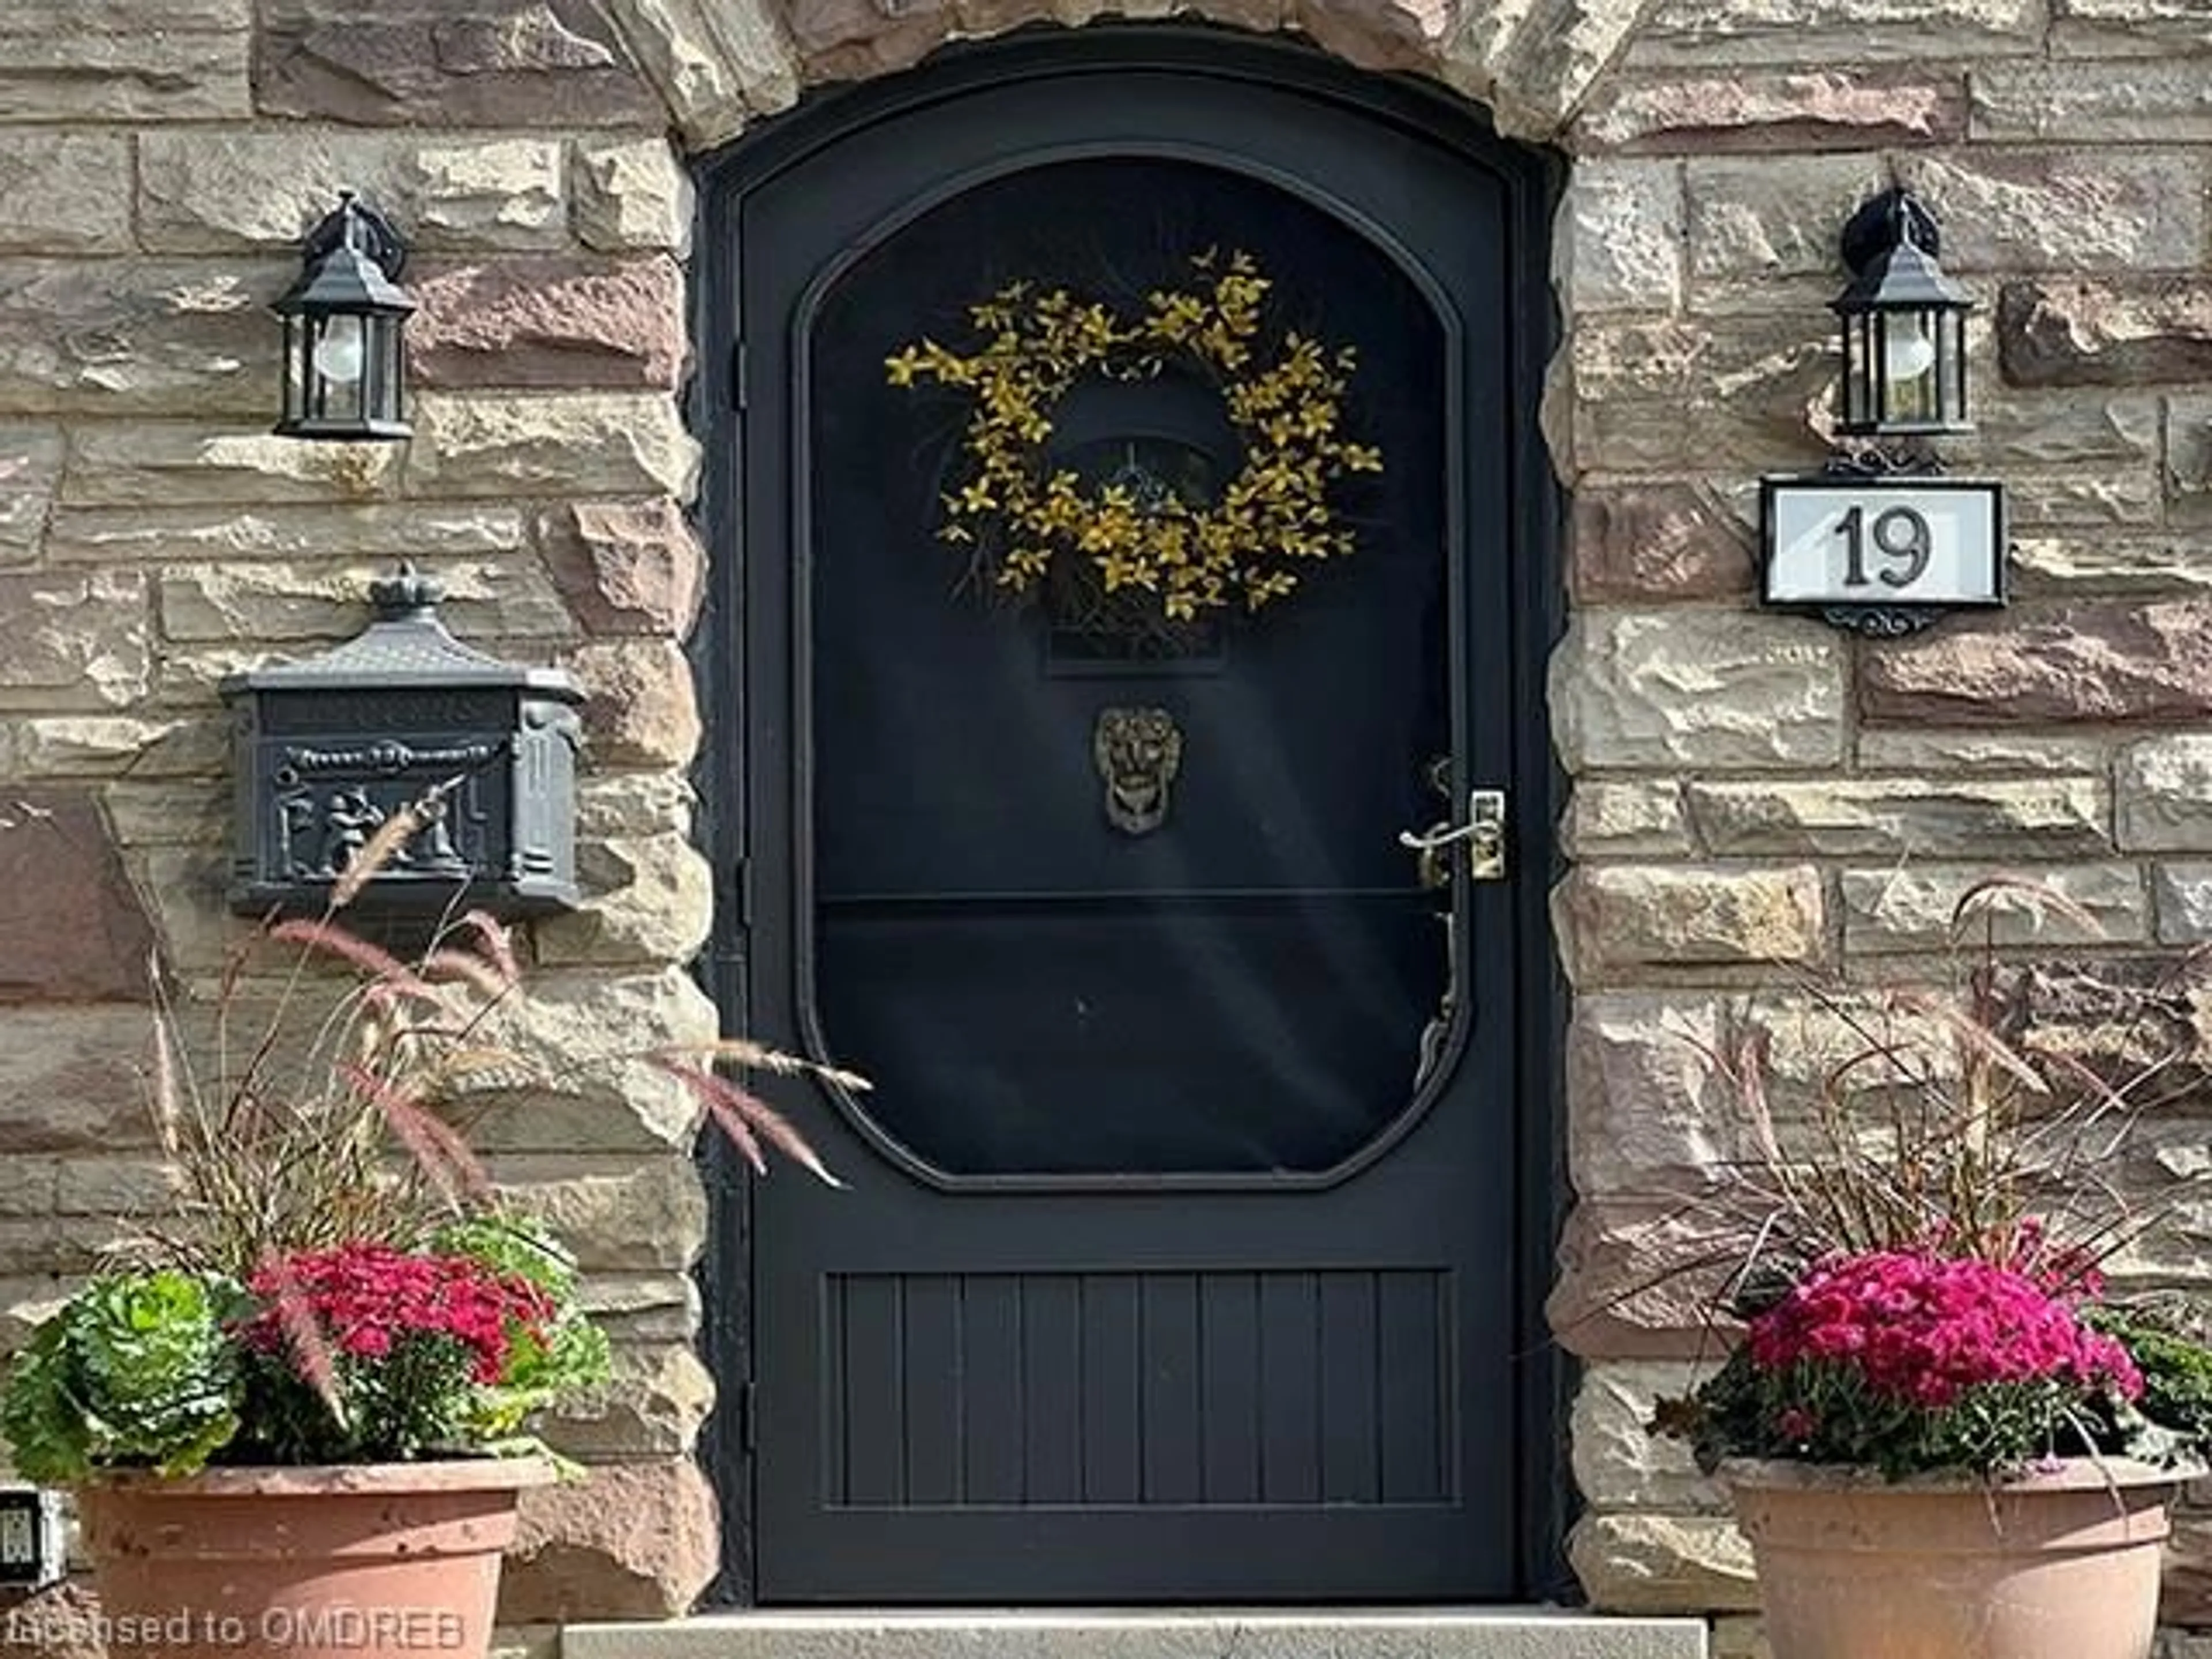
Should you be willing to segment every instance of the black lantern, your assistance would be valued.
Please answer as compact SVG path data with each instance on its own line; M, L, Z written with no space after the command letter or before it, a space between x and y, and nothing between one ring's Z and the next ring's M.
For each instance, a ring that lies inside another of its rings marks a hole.
M576 903L574 852L574 780L582 691L561 671L504 663L456 641L436 616L440 586L408 567L371 587L378 617L362 635L316 659L233 676L221 688L234 713L234 832L232 907L246 914L318 914L380 830L404 812L412 830L362 886L350 913L381 918L440 918L477 905L508 917L560 911Z
M411 434L404 410L403 326L416 304L397 280L404 270L405 247L388 222L349 191L341 191L340 206L317 226L306 241L301 276L272 308L283 321L285 343L282 417L274 429L278 435L328 441L404 440Z
M1841 252L1855 277L1831 307L1840 318L1844 360L1843 407L1837 431L1850 436L1908 437L1967 433L1965 320L1974 304L1966 290L1944 273L1936 260L1941 238L1933 217L1908 191L1895 188L1864 204L1844 229Z

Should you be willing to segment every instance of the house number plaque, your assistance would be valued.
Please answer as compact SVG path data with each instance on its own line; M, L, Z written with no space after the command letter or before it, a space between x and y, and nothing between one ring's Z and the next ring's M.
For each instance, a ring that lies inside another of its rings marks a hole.
M1844 475L1764 480L1761 493L1763 599L1767 605L1811 611L1832 624L1875 636L1897 636L1924 629L1954 608L1999 606L2005 603L2006 526L2001 484L1917 474L1863 477Z

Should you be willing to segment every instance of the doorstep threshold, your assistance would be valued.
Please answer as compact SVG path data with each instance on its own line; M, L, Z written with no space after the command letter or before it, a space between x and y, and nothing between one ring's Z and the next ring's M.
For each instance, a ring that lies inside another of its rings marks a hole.
M1708 1626L1695 1618L1614 1618L1546 1608L1188 1608L1145 1609L935 1609L736 1610L660 1622L571 1624L562 1630L561 1659L1708 1659Z

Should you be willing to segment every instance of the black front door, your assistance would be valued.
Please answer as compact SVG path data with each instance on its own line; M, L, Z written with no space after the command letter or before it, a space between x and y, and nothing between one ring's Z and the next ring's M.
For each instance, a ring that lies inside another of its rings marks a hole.
M718 199L706 293L742 335L740 441L716 457L726 526L715 746L746 876L730 943L745 965L733 1024L867 1074L871 1092L823 1091L797 1112L847 1190L779 1171L751 1200L753 1571L762 1601L1079 1601L1510 1598L1529 1522L1521 1433L1528 1115L1516 1090L1516 879L1480 879L1465 840L1423 856L1400 836L1467 820L1476 793L1505 786L1540 717L1516 703L1514 538L1526 427L1528 190L1499 154L1438 133L1393 98L1347 100L1303 75L1224 73L1204 50L1109 34L1106 46L957 65L763 148Z

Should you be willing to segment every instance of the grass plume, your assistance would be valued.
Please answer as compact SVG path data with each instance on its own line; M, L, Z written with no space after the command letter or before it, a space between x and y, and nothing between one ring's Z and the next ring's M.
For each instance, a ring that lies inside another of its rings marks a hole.
M2204 953L2188 952L2143 985L2051 954L2033 939L2054 919L2094 939L2096 918L2065 895L2020 877L1999 877L1968 886L1950 914L1944 981L1877 988L1807 981L1797 995L1802 1026L1743 1007L1723 1012L1712 1029L1674 1032L1700 1060L1737 1144L1669 1190L1646 1193L1644 1215L1616 1232L1634 1267L1591 1297L1586 1317L1623 1308L1663 1289L1708 1302L1720 1323L1751 1310L1823 1255L1939 1248L1996 1263L2019 1263L2025 1250L2087 1264L2109 1263L2197 1197L2212 1173L2176 1175L2148 1192L2119 1177L2116 1165L2152 1128L2154 1115L2203 1101L2212 1060L2197 1013ZM1777 1064L1786 1039L1792 1064Z
M503 923L477 909L436 924L419 951L408 956L349 927L342 910L362 887L341 882L321 916L266 921L226 958L210 1009L183 1006L156 970L148 1103L175 1179L175 1216L138 1218L141 1237L156 1256L243 1279L270 1259L368 1238L404 1243L492 1201L494 1179L460 1127L489 1099L527 1103L577 1067L599 1066L634 1080L637 1066L678 1079L704 1106L707 1120L759 1171L781 1155L834 1187L837 1182L791 1120L717 1068L815 1079L829 1087L866 1088L854 1075L735 1038L574 1060L548 1053L532 1033L531 1001L515 939ZM349 867L367 881L437 810L434 801L394 813Z

